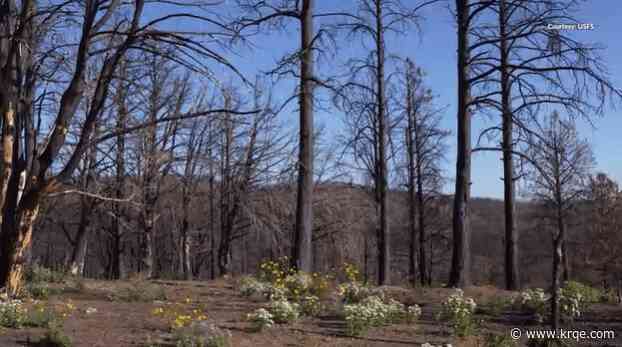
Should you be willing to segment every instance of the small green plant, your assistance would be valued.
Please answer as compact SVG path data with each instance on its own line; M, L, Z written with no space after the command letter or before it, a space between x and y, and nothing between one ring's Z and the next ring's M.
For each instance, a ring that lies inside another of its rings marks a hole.
M121 289L113 293L108 296L111 301L130 302L141 302L164 301L167 299L164 289L159 285L142 281L133 281L129 286Z
M27 318L25 325L33 327L45 328L49 328L55 326L59 326L63 324L60 316L59 318L59 313L52 307L40 302L36 302L28 311Z
M576 291L570 291L565 288L560 288L558 292L558 296L560 311L562 318L567 321L571 321L580 316L582 308L586 306L583 300L583 297L581 293Z
M328 274L324 275L317 273L312 273L311 276L312 280L311 285L309 289L311 294L321 299L326 298L330 296L331 292L330 284L333 279L332 275Z
M533 289L527 289L521 292L518 296L514 298L513 302L513 306L518 309L532 314L534 315L537 322L542 323L547 315L548 313L548 307L547 302L549 301L549 297L545 293L543 289L539 288Z
M289 267L289 258L285 256L279 258L276 260L265 260L261 262L259 272L259 280L270 283L277 286L283 286L285 277L290 274L296 272Z
M422 311L420 307L419 306L415 304L407 307L404 316L404 321L407 323L413 323L417 320L418 320L421 315Z
M420 308L416 304L407 308L401 303L395 300L391 299L386 302L380 296L369 296L358 303L344 305L344 313L346 324L346 332L348 335L355 336L365 333L371 327L376 327L398 323L403 321L412 322L420 316L421 312Z
M291 323L299 318L300 314L300 305L283 299L279 300L273 301L270 304L268 309L272 315L275 322L281 324Z
M83 292L87 290L87 287L83 278L79 277L75 277L70 280L66 282L68 283L64 286L62 291L68 293L70 292L75 293L79 293Z
M264 308L260 308L247 315L247 320L251 322L252 326L255 331L260 331L266 328L272 327L275 323L273 315L269 311Z
M25 287L27 295L32 298L38 300L47 300L49 297L50 293L50 289L48 284L43 282L39 282L37 283L31 283L29 284Z
M254 277L250 276L243 276L239 281L239 291L242 296L246 297L250 297L254 295L262 295L262 296L267 294L269 290L269 284L258 280Z
M40 283L44 282L49 283L62 283L67 279L67 274L63 272L59 271L55 271L45 267L38 265L34 265L26 269L24 278L27 283Z
M576 297L580 297L583 305L585 305L593 303L597 303L601 301L603 295L603 291L585 284L575 281L567 281L564 285L564 290L568 295Z
M303 272L297 272L292 274L288 275L284 278L284 285L287 291L288 295L290 299L297 302L303 297L312 294L311 290L313 282L313 278L310 274Z
M43 338L38 341L37 345L41 347L71 347L72 345L71 339L63 333L59 326L53 326L48 328Z
M456 335L460 337L464 337L473 335L477 327L477 323L473 316L477 305L473 299L469 297L464 297L464 292L460 289L456 289L456 292L448 297L443 303L439 318L447 320L452 327Z
M196 323L196 322L185 328L175 330L173 337L176 347L229 347L230 345L231 333L227 330L221 329L212 324L208 324L207 322L202 322Z
M300 304L301 310L304 315L313 317L317 316L321 313L322 309L322 305L318 297L313 295L308 295L300 299Z
M21 300L13 299L8 299L5 301L0 301L0 327L11 328L21 328L27 320L27 311L23 304Z
M357 282L360 280L359 275L360 277L360 273L358 269L354 264L349 263L345 262L347 263L344 263L342 268L345 278L350 282Z
M343 283L338 286L338 294L342 299L345 304L351 304L358 303L368 297L372 296L373 292L371 288L359 282L346 282L348 283Z

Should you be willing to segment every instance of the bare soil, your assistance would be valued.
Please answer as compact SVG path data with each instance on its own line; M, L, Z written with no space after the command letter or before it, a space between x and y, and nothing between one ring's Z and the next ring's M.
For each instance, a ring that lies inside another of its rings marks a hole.
M422 308L423 314L419 321L410 325L404 324L372 329L364 336L353 338L344 335L345 324L335 308L316 318L305 318L292 325L280 326L254 333L244 318L246 314L266 304L241 297L235 290L235 281L230 279L204 282L192 281L152 281L164 288L168 300L193 308L206 307L208 320L221 328L228 329L232 334L232 346L239 347L300 346L418 346L427 342L434 344L451 343L455 346L485 346L481 337L489 333L509 334L512 328L533 329L538 328L528 315L506 309L492 314L487 303L502 297L509 297L513 293L489 287L473 287L465 289L465 294L474 298L479 305L476 316L483 321L476 338L460 339L452 337L450 328L435 319L443 299L452 291L442 288L425 288L409 289L397 287L386 288L389 295L407 304L419 304ZM85 280L81 290L64 292L50 297L51 302L72 302L78 309L66 319L63 330L76 347L106 347L149 346L149 342L172 346L166 320L151 314L156 305L152 302L123 302L111 300L109 294L128 283L123 281L103 281ZM614 330L617 336L614 340L584 340L570 345L585 346L622 346L622 307L614 304L595 304L567 329L594 330ZM33 346L44 335L45 329L23 328L19 329L3 329L0 333L0 347ZM90 307L97 308L97 313L86 314L85 310ZM185 303L185 298L192 298L190 303ZM524 345L526 338L519 341Z

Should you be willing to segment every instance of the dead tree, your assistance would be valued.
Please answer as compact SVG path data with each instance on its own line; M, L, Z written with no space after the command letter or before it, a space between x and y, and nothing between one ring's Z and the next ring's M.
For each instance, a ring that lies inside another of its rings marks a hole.
M470 28L469 35L474 38L471 85L476 95L471 103L480 113L490 112L500 114L500 125L496 124L485 129L480 133L477 145L473 152L484 150L495 150L502 153L503 167L505 222L505 285L508 290L520 288L518 265L518 237L516 224L515 181L522 176L515 164L516 158L525 159L524 153L519 153L520 144L534 130L530 128L533 122L538 123L539 109L549 106L564 108L568 114L579 115L585 118L601 113L607 95L621 96L607 78L607 72L598 53L601 48L593 43L580 42L563 31L547 29L547 24L563 21L581 22L573 14L579 2L550 0L540 1L512 0L497 0L489 2L488 10L496 22L483 22ZM499 144L493 147L480 144L481 139L496 141L499 137Z
M217 22L206 16L197 16L197 12L203 12L203 6L174 4L158 16L150 16L149 20L144 19L145 8L154 5L140 0L130 3L85 0L69 12L65 8L78 3L73 1L41 4L34 1L25 1L18 9L16 0L8 0L1 3L0 20L0 81L4 87L0 93L0 116L2 120L2 158L0 181L0 208L2 212L2 226L0 264L0 286L5 286L11 295L16 294L20 287L25 263L25 255L31 243L33 226L43 197L56 190L71 177L87 149L96 142L114 138L115 134L103 134L97 139L92 138L94 127L106 104L112 80L119 63L129 50L152 49L156 42L177 49L160 51L160 54L186 67L205 72L208 68L187 56L200 56L234 68L213 49L193 39L194 33L173 33L162 28L170 20L200 21L209 26L217 26ZM93 94L84 120L76 131L78 140L70 146L65 141L79 105L84 101L86 72L96 56L103 57L103 63L96 69ZM53 98L47 94L40 94L37 87L50 82L60 93L60 98ZM38 113L34 101L39 97L47 99L46 107ZM37 125L43 116L51 129L47 134ZM46 69L59 64L69 64L71 69ZM126 127L127 132L142 128L146 124L140 124L135 127ZM68 33L59 43L58 31ZM199 116L207 113L198 112L192 115L179 115L184 117ZM60 152L66 149L69 156L61 159ZM226 35L226 27L220 26L217 30ZM68 60L64 53L68 48L70 55ZM20 187L20 177L26 177ZM98 40L105 36L111 40ZM63 59L63 63L50 60ZM187 13L191 6L194 13ZM77 42L70 41L77 36ZM115 43L107 45L103 41Z
M314 52L317 39L319 34L314 31L314 0L274 2L270 1L244 0L238 2L242 9L249 16L241 18L238 22L241 31L264 26L270 26L284 28L284 22L289 19L295 19L300 28L300 42L299 49L293 54L284 58L275 70L281 73L293 63L298 65L298 71L293 74L298 77L299 87L297 91L297 97L299 104L299 120L300 124L297 167L298 171L296 214L293 236L293 244L291 258L291 265L300 270L310 272L312 268L313 188L313 152L314 144L313 135L314 131L313 124L313 90L317 80L314 74Z
M252 223L240 223L242 219L253 214L252 208L249 203L252 192L263 179L270 179L269 171L272 167L276 156L278 162L281 150L279 128L276 122L276 113L272 104L270 92L262 92L262 84L257 82L254 88L254 106L259 112L253 115L252 119L240 117L230 113L223 113L220 122L221 141L220 146L220 237L218 249L218 267L221 275L231 273L231 257L232 242L246 236ZM229 89L223 91L225 108L234 110L242 106L239 95L235 94L233 90Z
M604 289L620 287L620 270L622 266L620 250L622 239L618 232L622 224L622 194L617 182L602 172L589 177L585 206L581 209L587 213L584 240L581 248L585 250L586 263L592 264L594 269L600 273Z
M586 141L580 138L572 121L563 120L555 113L540 126L537 133L528 144L527 152L531 160L532 169L527 179L534 199L543 203L548 212L547 217L554 229L553 238L553 260L551 314L551 327L558 330L560 321L559 290L561 286L562 264L565 260L562 249L567 237L567 218L577 209L577 203L585 196L588 175L593 165L594 161L590 146Z
M79 198L80 202L79 222L75 237L71 238L73 249L67 266L69 274L82 276L84 271L88 244L91 232L91 215L95 210L96 206L102 201L90 196L81 195ZM97 173L98 162L97 153L97 147L93 146L88 149L80 169L81 173L79 177L79 189L84 192L88 192L93 189ZM97 134L96 130L93 134Z
M390 283L390 228L388 218L387 194L389 181L388 154L389 133L391 125L388 119L388 101L386 89L385 62L387 58L385 50L385 40L387 32L400 32L406 28L417 23L419 10L436 1L423 2L411 7L406 7L398 0L360 0L358 4L358 12L341 14L345 20L337 25L338 28L347 32L349 37L359 36L372 46L370 55L363 59L353 59L350 64L353 78L338 91L338 97L342 99L342 105L351 111L361 112L360 120L373 114L373 118L368 118L373 135L366 140L372 139L373 150L367 154L372 154L373 163L369 163L370 173L374 183L377 218L376 232L378 268L377 276L378 284L382 285ZM361 99L352 102L346 101L358 87L362 91L353 93L360 95L366 94L371 97L364 107ZM367 74L364 83L357 79L357 74ZM360 139L358 135L354 135L354 142Z
M139 272L148 278L157 277L156 265L155 242L156 224L161 215L158 211L157 205L161 195L161 185L173 167L174 155L177 133L179 126L178 121L166 122L162 127L156 123L159 118L173 118L179 115L188 97L189 81L182 76L176 77L173 68L165 61L155 56L147 56L145 60L149 62L146 73L147 82L143 87L144 93L143 98L145 107L139 109L143 114L144 119L151 124L143 128L138 149L139 174L142 209L140 213L139 224L142 230L139 240L141 260Z
M471 92L473 81L469 73L473 62L472 54L474 50L474 44L470 43L469 34L479 13L491 4L484 2L472 2L468 0L456 0L457 46L458 103L457 118L457 152L453 215L453 236L452 259L448 287L463 287L469 285L471 281L470 274L470 212L469 207L471 179L471 164L472 100Z
M201 119L194 119L189 124L188 134L184 136L185 140L183 146L184 156L182 164L181 187L181 219L179 229L180 269L185 280L191 280L193 275L198 275L198 270L193 271L191 256L191 228L190 211L191 203L197 194L200 182L199 175L202 167L201 162L201 156L206 145L212 145L207 142L211 139L207 133L209 130L208 122L201 122Z
M419 281L421 285L431 285L430 271L428 267L429 259L428 253L430 238L428 227L430 214L435 198L439 196L442 183L441 163L444 157L445 140L449 136L449 132L440 128L441 110L434 106L434 97L429 89L424 86L424 72L408 59L405 64L404 77L405 90L404 115L406 122L404 129L405 133L405 141L407 181L406 185L408 192L410 241L409 254L409 270L411 283L415 286L417 278L416 268L418 264Z

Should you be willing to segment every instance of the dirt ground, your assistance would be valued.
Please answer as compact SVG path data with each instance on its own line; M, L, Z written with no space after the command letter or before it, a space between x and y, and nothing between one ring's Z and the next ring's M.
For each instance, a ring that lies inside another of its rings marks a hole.
M232 346L249 347L292 346L418 346L427 342L434 344L451 343L455 346L486 346L476 338L460 340L451 336L449 328L435 319L442 301L452 291L442 288L427 288L409 289L393 287L387 289L391 296L406 304L419 304L422 308L422 316L416 323L391 326L373 329L363 336L355 338L344 336L345 323L336 313L329 310L318 318L305 318L292 325L278 326L259 332L252 332L249 323L244 320L246 314L265 304L242 297L234 290L234 280L219 280L206 282L153 281L164 289L167 300L186 305L188 309L205 307L208 321L232 333ZM76 347L106 347L149 346L149 342L165 346L170 336L166 320L152 314L156 302L124 302L111 300L109 294L127 283L84 280L81 290L64 292L50 297L50 302L72 302L78 309L66 319L63 330ZM500 297L509 297L512 293L489 287L474 287L466 289L465 294L474 298L478 303L477 318L484 320L479 331L479 337L491 332L509 335L511 328L536 329L526 315L508 310L497 312L492 315L486 303ZM616 332L615 340L584 340L571 345L586 346L622 346L622 306L596 303L573 324L572 329L588 330L612 330ZM43 335L45 329L23 328L19 329L3 329L0 333L0 347L31 346ZM90 314L85 312L86 308L95 308L97 312ZM522 345L527 340L523 336Z

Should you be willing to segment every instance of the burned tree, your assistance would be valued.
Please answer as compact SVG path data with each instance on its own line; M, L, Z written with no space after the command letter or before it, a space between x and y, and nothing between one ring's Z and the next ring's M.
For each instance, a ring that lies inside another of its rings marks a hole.
M549 29L547 24L567 21L580 22L573 13L579 3L575 1L555 1L497 0L489 2L488 10L494 21L483 20L469 30L469 35L475 39L473 57L471 84L475 94L472 104L480 113L499 114L500 122L482 130L476 147L473 151L494 150L502 153L503 167L505 225L505 285L508 290L520 288L518 265L518 238L516 220L515 183L522 175L515 159L524 159L526 153L520 153L520 146L535 130L532 126L540 121L541 110L548 106L561 107L569 114L578 115L588 119L602 113L604 102L607 95L620 96L620 91L616 90L608 79L607 72L599 54L601 47L596 44L580 41L567 32ZM495 142L495 147L479 144L483 139Z
M109 90L119 63L129 51L145 49L150 50L159 42L168 47L175 46L176 57L165 50L158 53L198 72L205 72L208 68L187 57L198 56L230 66L225 59L212 49L193 39L193 33L173 33L162 28L170 19L201 21L210 26L218 26L216 21L185 11L194 5L173 4L166 12L146 20L144 15L145 7L154 6L141 0L130 3L115 1L55 2L43 4L26 0L18 9L16 0L3 1L0 17L0 79L4 87L0 93L0 110L2 121L2 158L0 184L0 207L2 211L2 250L0 256L0 286L6 286L11 295L16 294L20 287L25 264L25 254L31 243L33 227L43 196L56 190L71 177L89 147L96 142L114 138L114 134L103 134L97 139L92 138L95 126L108 100ZM79 105L88 101L88 113L76 130L78 141L70 146L65 142ZM93 66L93 57L102 57L102 63L95 68L93 97L85 101L85 82L87 70ZM53 97L40 88L46 83L55 89L60 98ZM46 98L45 107L37 107L34 101L38 98ZM60 59L70 66L69 70L53 68L60 64ZM61 159L60 152L66 149L69 156ZM217 30L226 35L226 28L219 26ZM64 50L71 54L71 59L65 59ZM36 124L49 124L49 131L42 127ZM58 31L68 33L65 37L57 36ZM202 7L194 6L194 10L203 11ZM198 112L193 115L180 116L198 116L205 113ZM128 126L129 131L141 128L143 124L132 129ZM25 177L21 186L19 177ZM40 118L46 118L44 122L38 123ZM77 36L77 42L70 41Z
M566 242L568 217L577 209L577 204L585 195L588 176L594 162L593 156L589 144L578 136L574 121L561 119L556 112L549 119L544 121L532 138L526 151L531 159L531 168L528 180L533 198L537 201L542 203L547 212L546 217L553 230L553 260L551 314L551 324L553 329L558 329L560 320L559 291L561 284L561 270L565 255L562 250Z
M284 22L289 19L295 19L300 28L300 47L295 53L284 58L275 70L282 74L293 63L298 65L298 72L291 71L298 79L299 86L297 92L297 97L299 104L299 138L297 167L298 171L296 214L293 236L293 241L291 265L300 270L310 272L312 268L313 188L313 164L314 158L313 151L314 143L313 136L314 132L313 123L313 91L316 80L314 73L314 52L319 33L314 32L314 0L307 0L297 1L289 0L273 5L271 1L243 0L238 2L242 10L249 15L240 19L237 24L242 32L253 28L265 26L284 27Z
M431 257L428 244L430 240L429 229L431 211L434 207L435 200L440 194L443 179L441 171L441 163L444 157L445 140L449 136L449 132L440 128L441 110L434 106L434 97L431 91L424 85L424 72L407 59L405 64L406 68L404 72L405 98L403 109L405 121L405 144L404 148L406 159L405 167L407 179L406 186L408 190L410 244L409 249L409 272L412 285L417 283L416 267L418 264L418 277L421 285L431 285L430 270L428 266Z
M406 7L398 0L360 0L358 4L358 12L341 15L347 20L338 24L338 28L347 32L348 37L361 36L365 43L369 44L371 53L363 59L354 59L350 62L352 78L337 93L343 107L347 113L361 113L358 115L354 114L354 137L350 140L352 146L356 146L355 142L360 141L371 147L367 149L367 166L374 185L374 195L377 216L376 235L378 266L377 280L380 285L390 283L390 227L388 217L388 200L387 196L389 183L388 150L391 124L389 118L389 103L386 90L387 78L385 71L387 56L385 49L386 32L399 32L417 23L420 9L437 1L423 2L411 7ZM364 136L358 133L364 128L370 132ZM351 96L357 100L348 101ZM355 156L360 150L354 149Z

